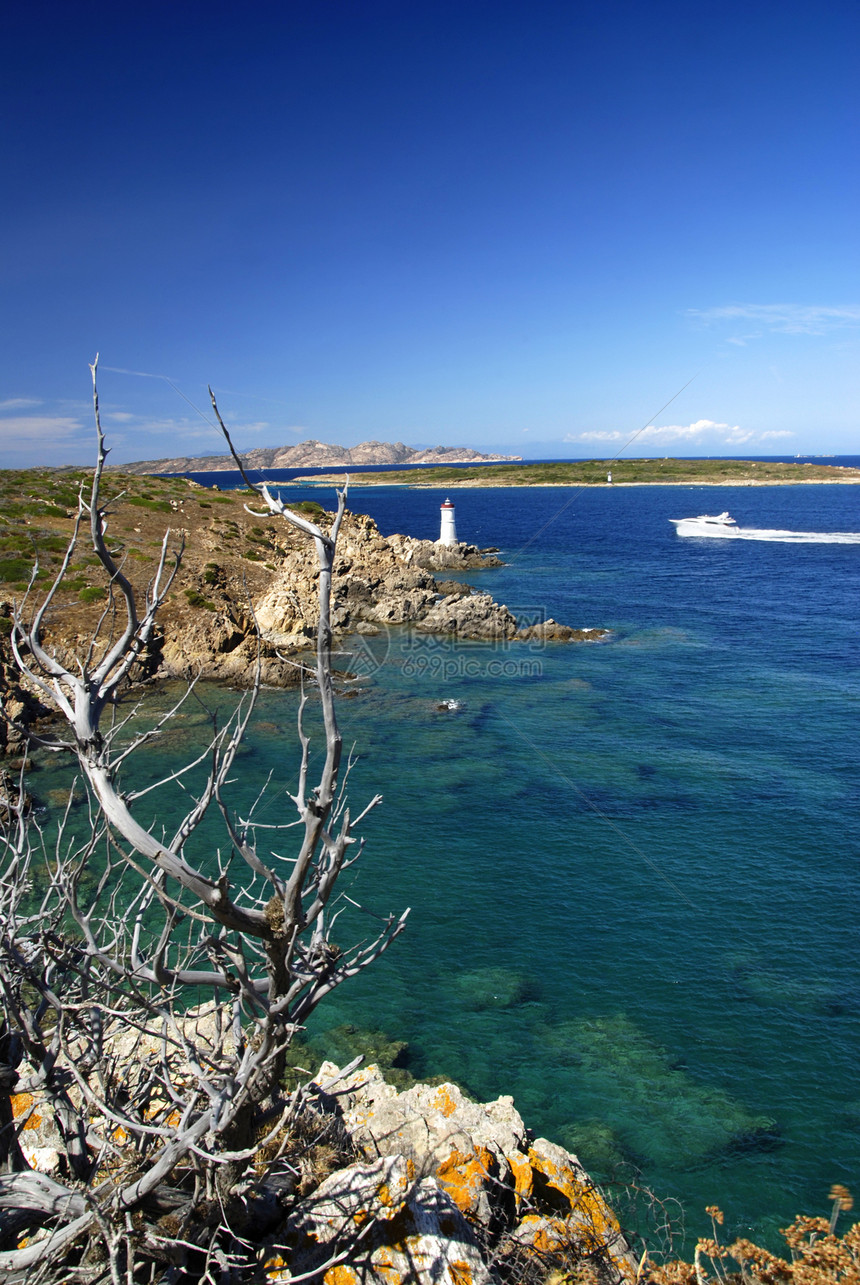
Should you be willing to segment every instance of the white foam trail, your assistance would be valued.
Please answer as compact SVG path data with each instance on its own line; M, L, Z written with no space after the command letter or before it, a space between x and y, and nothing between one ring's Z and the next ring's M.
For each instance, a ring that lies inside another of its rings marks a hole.
M860 544L860 533L797 532L788 530L772 529L739 528L733 538L737 539L758 540L773 542L825 544Z

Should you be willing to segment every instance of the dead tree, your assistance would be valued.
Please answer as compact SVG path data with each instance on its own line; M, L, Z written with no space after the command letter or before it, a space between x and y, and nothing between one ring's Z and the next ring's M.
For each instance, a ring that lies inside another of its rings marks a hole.
M406 914L381 919L374 937L342 951L329 935L338 913L337 880L362 851L353 832L379 799L378 795L353 819L344 792L348 771L336 718L331 658L331 575L346 490L327 529L293 513L263 487L258 488L268 508L309 536L319 560L319 620L315 662L303 687L298 714L299 766L293 820L273 827L233 813L228 782L253 711L260 679L198 755L154 786L128 789L135 752L158 741L178 707L136 733L143 702L131 703L128 690L182 558L182 545L165 532L157 571L139 597L110 545L103 475L107 453L99 417L96 361L92 369L98 453L91 489L81 494L74 533L60 571L40 603L30 608L34 587L14 612L11 646L21 673L65 722L65 733L41 742L74 760L88 796L87 824L79 826L70 807L49 834L28 814L23 786L8 802L0 852L0 1279L68 1280L243 1279L254 1259L252 1243L278 1223L296 1181L289 1140L303 1094L282 1087L291 1041L326 994L376 960L403 928ZM45 625L76 550L85 538L103 568L109 596L84 653L70 660L45 645ZM58 1159L52 1177L30 1169L22 1146L22 1105L53 1118ZM184 814L160 834L146 819L144 795L180 780L191 798ZM318 779L313 780L308 705L317 699L326 743ZM201 826L210 813L223 825L225 858L214 851ZM265 840L279 848L294 839L291 856L263 849Z

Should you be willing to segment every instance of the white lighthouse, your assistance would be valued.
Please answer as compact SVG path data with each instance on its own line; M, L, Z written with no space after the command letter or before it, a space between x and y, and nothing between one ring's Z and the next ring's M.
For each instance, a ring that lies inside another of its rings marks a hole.
M458 540L455 525L455 508L447 497L445 501L441 506L441 514L440 535L437 543L448 546L457 544Z

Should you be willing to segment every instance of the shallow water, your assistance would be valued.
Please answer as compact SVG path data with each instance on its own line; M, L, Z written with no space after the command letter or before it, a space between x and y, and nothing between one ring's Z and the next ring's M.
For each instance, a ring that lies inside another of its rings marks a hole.
M655 1192L682 1200L690 1227L704 1230L703 1207L718 1202L735 1232L770 1237L797 1212L825 1212L831 1182L858 1187L860 984L858 949L860 550L846 543L679 539L667 519L728 508L741 526L809 533L860 530L860 488L810 487L456 491L459 538L500 546L508 566L464 577L522 614L613 630L609 642L590 645L457 645L396 630L352 642L356 694L339 705L344 736L361 754L349 786L356 807L380 789L386 801L363 826L369 844L348 891L376 914L413 906L407 932L375 967L336 994L318 1013L319 1028L354 1021L408 1041L415 1074L448 1074L482 1099L510 1092L530 1127L573 1147L604 1178L637 1167ZM294 771L293 695L266 691L244 766L255 785L272 768L281 787ZM442 492L357 487L350 506L374 515L383 530L435 537ZM359 919L351 930L369 932L375 921Z

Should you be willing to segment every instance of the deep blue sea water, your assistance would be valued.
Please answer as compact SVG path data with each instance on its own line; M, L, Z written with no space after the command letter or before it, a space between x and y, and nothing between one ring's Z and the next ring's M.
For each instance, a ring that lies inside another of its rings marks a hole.
M728 509L743 527L860 532L860 488L843 484L794 487L456 490L459 538L500 547L506 566L464 577L523 615L612 630L609 641L593 645L455 644L394 629L347 646L356 678L339 708L343 734L360 756L349 782L354 807L379 790L385 801L364 823L367 846L347 891L375 914L413 907L407 931L378 964L335 994L317 1013L316 1031L347 1022L381 1029L407 1042L416 1075L448 1074L481 1100L510 1093L531 1129L569 1145L603 1179L637 1170L657 1194L682 1201L690 1228L705 1231L704 1205L719 1203L734 1233L768 1238L797 1212L825 1212L831 1182L858 1189L860 1000L860 726L860 545L680 539L668 519ZM274 769L276 787L290 784L294 766L295 695L266 691L242 767L254 786ZM350 507L374 515L383 531L436 537L442 491L355 487ZM355 916L349 929L369 933L376 921ZM281 803L273 794L263 815L275 820Z

